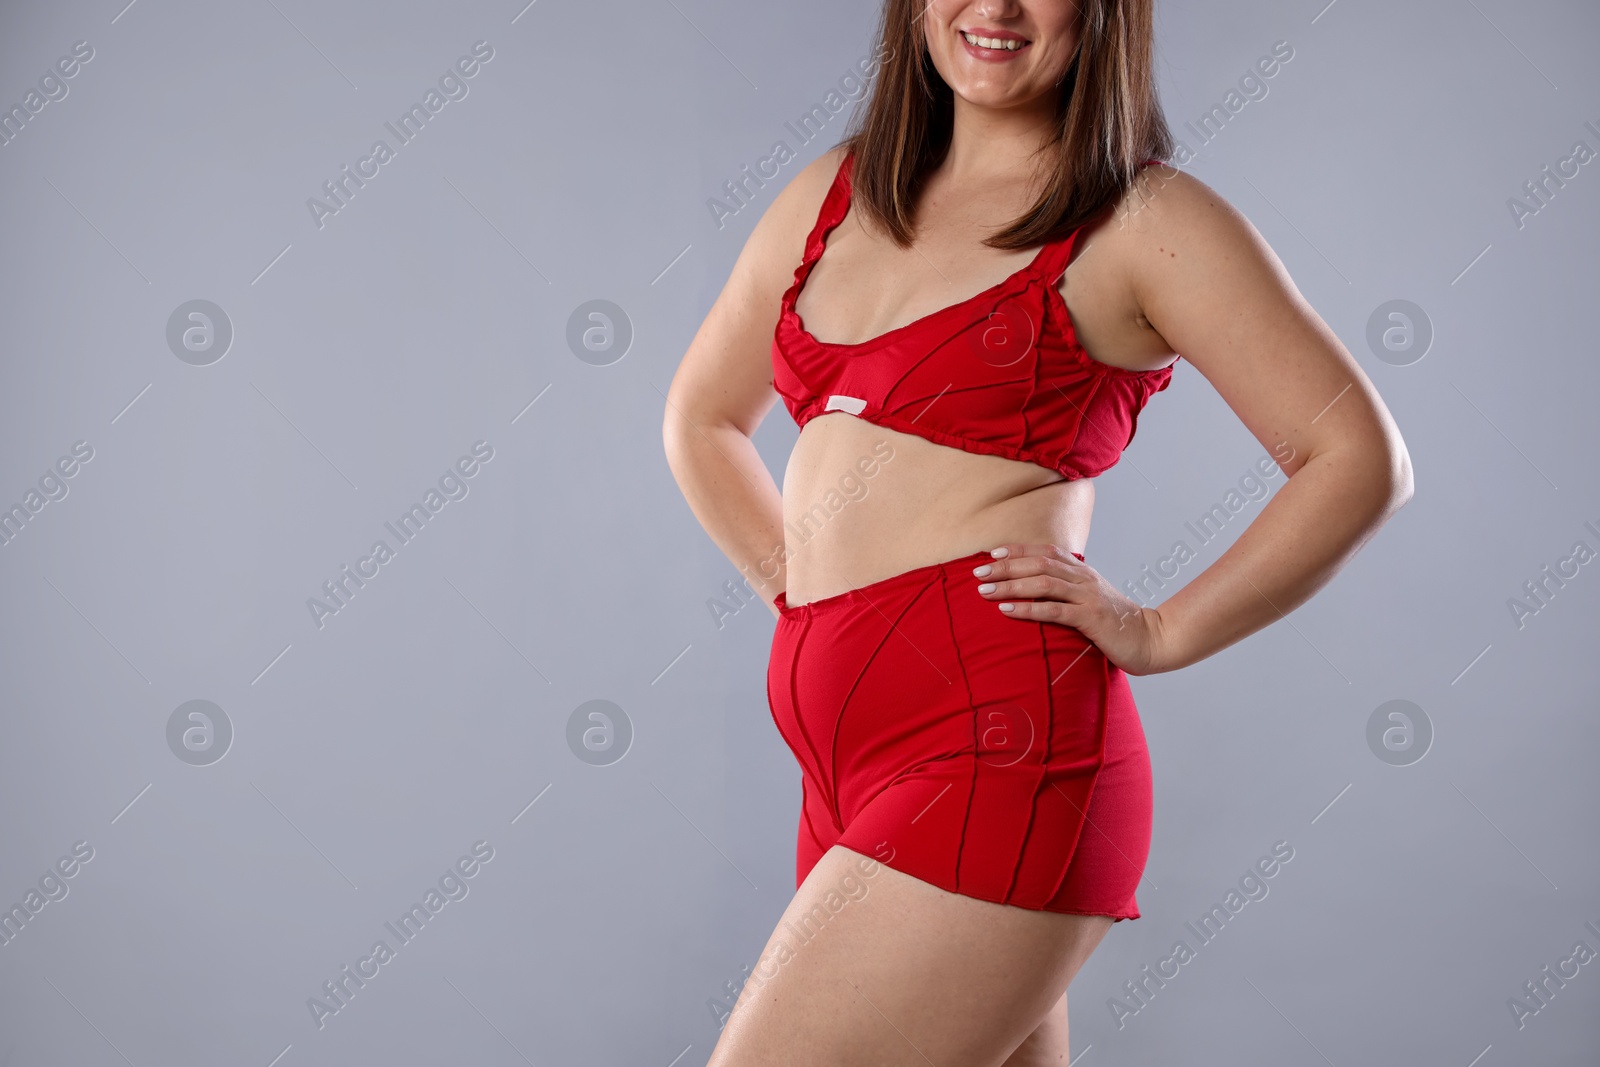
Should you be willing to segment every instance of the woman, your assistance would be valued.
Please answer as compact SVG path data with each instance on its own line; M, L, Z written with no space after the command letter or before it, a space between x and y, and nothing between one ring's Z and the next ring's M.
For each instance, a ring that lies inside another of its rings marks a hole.
M886 0L878 33L884 65L858 128L790 181L759 222L675 376L663 420L668 461L697 518L778 617L767 678L772 718L802 767L796 894L754 969L711 1057L713 1067L789 1064L1011 1065L1068 1062L1065 988L1112 923L1139 917L1134 892L1146 861L1151 825L1149 758L1125 677L1174 670L1209 656L1283 616L1318 590L1412 493L1410 462L1394 422L1358 365L1308 305L1254 228L1202 182L1153 162L1173 148L1153 90L1150 0ZM1084 561L1096 475L1116 462L1148 397L1167 387L1178 352L1202 374L1291 477L1232 547L1158 607L1140 607ZM749 438L779 398L802 427L779 492Z

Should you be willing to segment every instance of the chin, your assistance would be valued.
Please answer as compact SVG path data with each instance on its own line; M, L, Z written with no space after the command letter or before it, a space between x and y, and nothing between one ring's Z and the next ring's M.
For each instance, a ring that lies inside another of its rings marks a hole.
M989 86L973 86L967 87L951 84L952 92L970 105L987 109L1002 110L1028 103L1032 98L1023 98L1011 90Z

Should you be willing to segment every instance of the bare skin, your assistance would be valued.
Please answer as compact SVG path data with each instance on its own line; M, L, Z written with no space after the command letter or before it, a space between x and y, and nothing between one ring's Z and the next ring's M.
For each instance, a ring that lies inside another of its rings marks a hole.
M1112 923L1109 917L1064 915L1004 905L949 893L837 845L822 857L796 893L748 978L707 1067L759 1064L763 1067L927 1067L928 1062L944 1067L1030 1067L1067 1064L1065 989ZM834 891L835 911L821 902Z
M1303 298L1255 228L1203 182L1167 167L1146 168L1133 189L1082 232L1059 287L1088 356L1112 366L1141 371L1166 366L1181 351L1290 477L1231 547L1163 604L1143 608L1070 552L1086 552L1095 487L1031 464L961 451L832 411L807 422L790 456L781 494L749 438L778 398L771 385L771 347L780 305L842 154L836 149L796 173L760 220L672 381L662 430L669 463L697 519L773 610L780 589L796 605L981 549L998 550L985 597L1010 616L1076 626L1130 675L1158 673L1194 663L1275 621L1313 595L1411 494L1410 460L1390 415L1356 362ZM879 865L869 894L843 908L757 991L747 987L713 1054L710 1067L780 1064L979 1064L1009 1067L1068 1062L1065 989L1111 923L1107 917L1050 914L959 897ZM997 251L980 242L1030 205L1040 179L1030 158L1048 122L1050 94L1077 46L1077 11L1071 0L933 0L922 16L931 58L955 94L951 151L919 201L915 247L904 249L860 224L854 209L831 235L796 304L805 327L823 342L862 342L984 290L1030 261L1035 251ZM881 442L894 450L859 497L796 542L784 533ZM964 54L959 28L1007 28L1027 38L1032 56L987 66ZM806 878L785 917L811 909L861 856L835 846Z

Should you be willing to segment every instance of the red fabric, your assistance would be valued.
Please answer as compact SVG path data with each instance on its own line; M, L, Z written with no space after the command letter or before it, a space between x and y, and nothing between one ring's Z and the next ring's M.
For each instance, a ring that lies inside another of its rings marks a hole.
M1125 675L1075 628L1007 617L977 591L972 569L992 557L981 553L927 566L793 608L781 593L767 676L768 703L775 725L802 767L802 800L796 856L796 888L827 849L836 843L953 893L1039 910L1139 918L1135 891L1149 853L1153 788L1145 739Z
M824 248L826 236L848 213L853 155L846 155L826 196L790 288L784 293L772 351L773 383L798 426L829 409L829 397L845 396L844 410L870 422L956 448L1031 462L1058 471L1068 479L1096 476L1115 464L1135 433L1138 414L1151 394L1166 389L1173 370L1129 371L1092 360L1078 342L1068 310L1055 285L1066 267L1079 231L1042 246L1032 262L990 289L857 345L820 342L807 331L795 309L796 297Z

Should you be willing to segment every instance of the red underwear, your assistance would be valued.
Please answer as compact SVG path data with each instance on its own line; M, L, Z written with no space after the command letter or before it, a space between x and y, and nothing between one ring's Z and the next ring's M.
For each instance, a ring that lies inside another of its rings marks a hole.
M1138 919L1135 890L1147 860L1152 824L1152 783L1146 741L1125 674L1079 631L1063 625L1010 618L979 593L972 569L992 558L984 551L916 569L792 608L781 593L767 676L768 701L776 727L803 769L795 887L836 843L952 893L1039 910Z

